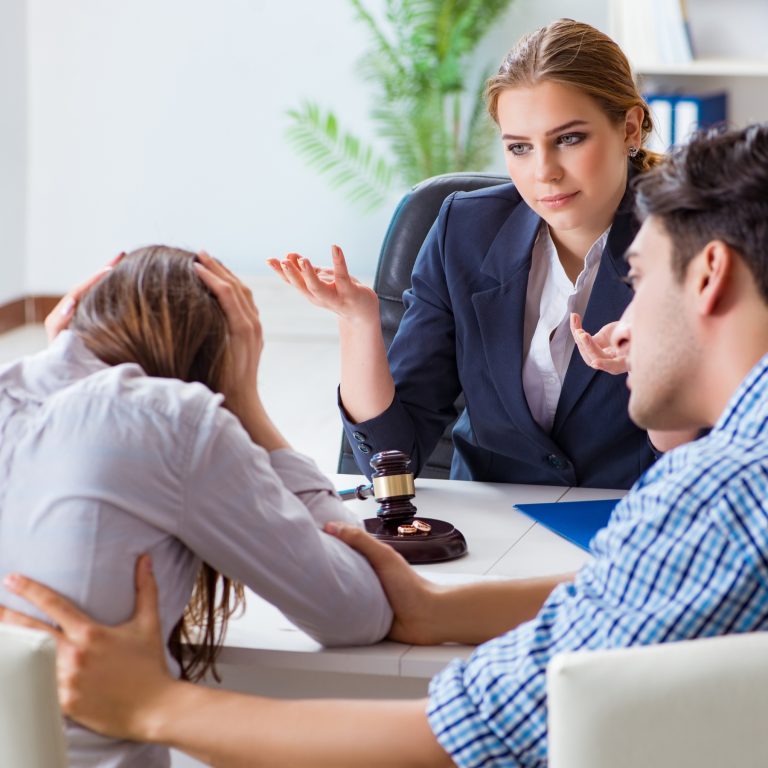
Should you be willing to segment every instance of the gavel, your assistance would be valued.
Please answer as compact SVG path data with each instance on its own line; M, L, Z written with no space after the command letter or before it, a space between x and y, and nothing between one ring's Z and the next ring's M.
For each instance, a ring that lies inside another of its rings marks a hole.
M376 453L369 463L374 470L371 484L339 492L339 496L344 500L373 498L380 504L376 517L364 520L366 530L372 535L396 549L411 564L422 564L446 561L458 558L467 552L466 542L462 534L450 523L436 519L415 517L417 509L410 501L415 497L414 475L409 471L410 457L401 451L391 450Z

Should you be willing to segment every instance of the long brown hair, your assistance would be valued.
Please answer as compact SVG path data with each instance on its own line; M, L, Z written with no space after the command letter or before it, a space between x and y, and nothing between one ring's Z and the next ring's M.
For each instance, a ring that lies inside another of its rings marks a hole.
M517 87L530 87L546 80L574 87L593 98L613 124L621 124L631 108L638 106L643 110L642 131L642 145L653 130L653 122L648 105L638 91L628 60L618 45L608 36L587 24L569 19L560 19L525 36L506 55L497 74L489 79L486 85L487 108L494 121L498 122L498 97L504 90ZM641 146L637 155L629 160L638 170L645 171L661 162L664 157Z
M71 325L92 353L107 364L138 363L147 375L202 383L214 392L220 391L226 368L227 330L226 318L217 300L204 285L194 270L195 254L179 249L156 245L139 249L128 254L82 298ZM168 640L169 651L180 664L182 679L199 680L210 668L216 680L215 659L220 649L228 618L243 604L243 587L205 563L201 567L190 601ZM185 643L191 650L183 653Z

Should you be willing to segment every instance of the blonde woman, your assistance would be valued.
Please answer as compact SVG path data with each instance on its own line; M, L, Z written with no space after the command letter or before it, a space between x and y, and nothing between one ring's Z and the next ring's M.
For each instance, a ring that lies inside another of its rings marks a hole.
M626 57L610 38L588 25L563 18L527 36L510 51L487 87L487 109L498 125L511 184L448 196L416 260L399 330L387 353L381 333L377 296L349 276L341 249L333 247L333 269L316 269L309 260L294 253L270 266L315 304L337 313L341 340L340 403L344 427L360 469L370 475L370 454L395 448L410 454L417 473L427 460L447 424L455 417L454 402L461 391L467 403L453 430L452 479L619 488L629 488L654 458L646 434L629 421L624 376L614 377L585 363L576 350L569 323L572 313L592 335L620 316L631 297L624 254L638 227L632 212L631 179L655 165L661 158L643 146L653 127L648 107L638 92ZM657 447L668 447L663 437L653 436Z

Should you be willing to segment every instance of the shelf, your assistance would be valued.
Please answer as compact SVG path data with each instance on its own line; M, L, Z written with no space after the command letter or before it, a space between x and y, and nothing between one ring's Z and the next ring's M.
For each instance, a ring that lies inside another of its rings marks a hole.
M656 64L639 65L634 68L638 75L671 75L694 76L745 76L764 77L768 76L768 59L710 58L705 59L696 59L688 63L674 65Z

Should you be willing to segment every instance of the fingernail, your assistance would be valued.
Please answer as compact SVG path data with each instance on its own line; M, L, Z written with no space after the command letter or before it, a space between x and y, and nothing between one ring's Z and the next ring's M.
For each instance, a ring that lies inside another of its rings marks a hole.
M147 575L151 575L153 570L151 556L147 555L142 562L142 566L143 572Z
M22 578L17 574L13 573L6 575L3 579L3 583L6 588L7 589L12 592L17 592L21 589L23 582Z
M73 310L75 306L75 300L70 297L65 302L62 306L59 312L61 316L65 317L70 314Z
M301 269L306 269L307 265L307 260L303 258L299 259L299 265Z
M332 534L337 534L341 529L341 525L337 522L327 522L324 527L325 531Z

